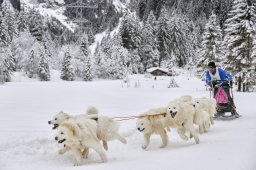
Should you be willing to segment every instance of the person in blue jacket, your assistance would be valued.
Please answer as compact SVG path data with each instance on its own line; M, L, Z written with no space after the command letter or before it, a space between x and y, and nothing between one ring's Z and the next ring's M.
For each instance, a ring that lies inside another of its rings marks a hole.
M222 81L226 80L229 81L229 85L232 86L232 76L226 71L219 67L216 67L215 62L209 62L208 65L208 70L206 72L206 84L210 86L212 86L212 82L218 80L224 80ZM215 85L215 88L217 85L217 87L221 85L224 82L220 82L220 83Z

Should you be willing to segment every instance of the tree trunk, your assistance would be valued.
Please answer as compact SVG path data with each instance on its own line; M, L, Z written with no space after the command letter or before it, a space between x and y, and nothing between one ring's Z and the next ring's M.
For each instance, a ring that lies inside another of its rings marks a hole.
M238 91L240 92L241 91L242 79L240 74L238 77Z

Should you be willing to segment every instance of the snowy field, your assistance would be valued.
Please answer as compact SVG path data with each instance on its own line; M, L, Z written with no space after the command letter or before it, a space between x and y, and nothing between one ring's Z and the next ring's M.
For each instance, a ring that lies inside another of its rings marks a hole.
M0 170L57 170L61 169L125 170L139 170L143 169L158 170L256 170L256 103L256 93L235 93L235 100L239 113L244 117L231 121L215 121L215 125L209 129L207 134L199 135L200 140L200 144L196 145L194 140L184 141L178 137L176 130L169 132L169 145L165 148L159 148L161 141L160 137L156 135L152 136L151 143L146 151L141 149L143 142L143 135L137 131L135 125L136 120L129 120L120 122L120 132L129 142L125 145L117 141L109 142L109 149L106 153L108 158L108 163L100 163L100 159L96 153L90 150L89 158L83 161L82 165L78 167L73 167L72 158L72 153L67 153L63 155L58 155L58 150L63 146L58 144L54 141L55 133L47 123L57 113L62 110L70 114L80 114L85 113L86 108L92 105L97 107L102 115L115 116L122 116L137 115L151 108L167 105L168 102L183 95L191 95L195 97L209 97L209 91L206 91L203 82L186 74L174 77L180 88L167 88L170 81L170 77L163 77L156 80L139 75L132 76L129 83L125 83L121 80L96 80L92 82L66 82L55 79L51 82L41 82L28 80L17 74L15 74L14 82L0 86Z

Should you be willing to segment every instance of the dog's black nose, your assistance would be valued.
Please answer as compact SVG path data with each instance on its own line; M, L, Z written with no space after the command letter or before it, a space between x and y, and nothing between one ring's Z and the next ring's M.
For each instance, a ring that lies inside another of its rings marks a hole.
M140 128L137 128L138 131L140 131Z
M171 114L174 112L170 111Z
M51 124L51 121L48 121L48 124Z
M195 107L195 104L192 106Z
M56 142L58 139L58 137L55 137Z

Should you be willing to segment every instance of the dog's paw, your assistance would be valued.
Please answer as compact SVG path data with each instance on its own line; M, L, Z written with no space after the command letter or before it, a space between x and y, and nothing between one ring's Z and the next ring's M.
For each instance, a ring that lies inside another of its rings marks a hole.
M165 145L161 145L160 148L165 148L167 146Z
M81 164L81 162L76 162L75 161L74 166L80 166Z
M142 145L142 149L144 150L148 147L146 145Z
M65 151L61 149L61 150L58 151L58 154L62 155L63 153L64 155Z
M195 138L196 145L197 144L201 143L200 142L198 138Z
M127 142L125 138L122 142L123 144L127 144Z

